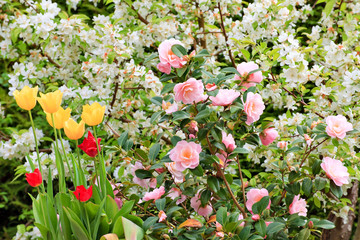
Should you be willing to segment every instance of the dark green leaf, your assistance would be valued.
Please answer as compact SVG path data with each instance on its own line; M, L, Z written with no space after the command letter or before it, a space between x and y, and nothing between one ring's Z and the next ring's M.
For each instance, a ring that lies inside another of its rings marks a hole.
M216 221L219 223L223 226L225 225L227 217L227 208L225 207L221 207L217 210L216 215Z
M152 173L146 170L142 169L137 169L135 172L135 174L138 178L143 179L147 179L152 178Z
M334 222L333 224L331 221L325 220L321 220L317 222L314 222L314 227L316 228L331 229L335 228Z
M172 45L171 49L174 54L180 58L185 55L187 55L187 50L182 46L178 44L173 44L175 45Z
M160 151L160 144L157 143L155 144L150 148L149 153L149 160L153 162L154 160L155 162L155 160L158 155Z
M190 114L186 112L182 111L176 111L178 112L174 112L173 115L173 120L175 121L185 119L190 118Z
M164 198L162 199L157 199L155 202L155 204L159 211L164 210L165 208L166 203L166 199Z
M309 178L305 178L303 181L302 185L302 189L304 193L308 198L312 192L312 180Z
M262 214L262 212L266 209L269 204L270 199L269 196L266 196L264 197L259 201L254 204L253 203L252 210L255 215L256 214Z
M341 198L343 194L342 189L341 187L336 185L333 181L330 181L330 189L333 194L339 199Z

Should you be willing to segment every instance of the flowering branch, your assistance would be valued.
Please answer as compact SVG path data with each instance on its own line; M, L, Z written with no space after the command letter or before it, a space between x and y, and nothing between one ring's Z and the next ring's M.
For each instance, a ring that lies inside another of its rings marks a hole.
M219 1L218 6L221 21L220 25L222 30L222 32L225 38L225 42L228 49L228 53L232 63L233 67L236 68L236 65L233 57L232 54L230 47L228 43L228 38L224 24L223 19L223 15L221 9L220 3Z
M296 100L297 100L297 96L292 92L288 90L288 89L281 85L281 88L288 93ZM272 77L272 80L277 83L278 83L278 82L273 74L274 73L270 73ZM299 101L302 105L307 106L308 106L308 104L302 100ZM319 113L318 112L314 112L315 114L324 119L325 117Z
M197 1L195 4L197 9L199 13L198 20L199 29L203 29L201 30L205 31L205 22L204 17L199 7L199 3ZM205 49L207 47L206 42L206 38L204 35L201 39L200 37L200 43L202 47L203 48Z
M240 176L242 191L243 199L244 203L246 202L245 189L243 178L242 173L240 162L239 157L238 159L238 155L236 158L238 165L239 172Z
M230 195L238 209L240 210L244 217L245 219L247 216L247 214L245 210L240 205L236 199L230 187L229 183L228 183L224 174L221 170L220 165L219 167L218 163L215 163L217 168L217 172L221 174L220 175L224 182L228 191L230 194Z
M310 153L323 143L329 138L326 138L318 144L312 148L306 153L305 154L303 159L301 163L300 164L299 168L301 168L306 159L310 154Z

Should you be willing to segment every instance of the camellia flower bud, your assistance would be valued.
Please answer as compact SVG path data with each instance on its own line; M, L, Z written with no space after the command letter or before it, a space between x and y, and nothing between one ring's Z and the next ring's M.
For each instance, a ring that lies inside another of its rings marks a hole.
M70 108L66 108L65 111L61 106L57 112L53 114L55 127L57 129L61 129L64 127L64 123L70 118L71 109ZM46 112L46 118L49 124L53 127L51 114L50 114Z
M42 108L45 112L50 114L52 113L56 113L59 109L61 104L62 98L63 93L59 90L56 90L58 91L48 93L46 94L40 93L40 97L36 97L39 102Z
M33 173L27 173L25 174L26 178L27 183L28 182L30 186L35 187L36 187L42 184L42 176L38 168L36 168Z
M254 216L253 214L251 218L253 219L251 220L258 221L260 220L260 218L259 214L255 214Z
M86 124L90 126L94 126L100 124L103 120L104 115L105 111L105 106L101 106L99 103L95 102L93 104L89 105L87 104L83 106L83 112L81 116L81 117Z
M308 226L311 230L312 229L314 225L313 222L314 221L310 221L308 222Z
M13 93L14 96L17 104L18 104L19 107L25 110L30 110L34 108L36 104L36 99L38 91L38 86L31 88L28 86L24 86L22 90L21 91L15 90Z
M93 192L92 191L92 186L91 186L87 189L82 185L78 186L77 185L76 189L73 193L78 200L82 202L84 202L88 201L91 197Z
M84 135L85 131L85 125L84 121L81 120L80 123L75 122L72 118L69 118L64 124L64 131L67 137L72 140L77 140L81 138Z
M262 131L264 132L260 133L260 136L259 136L263 145L267 146L273 142L279 135L277 131L273 128L268 128L266 129Z

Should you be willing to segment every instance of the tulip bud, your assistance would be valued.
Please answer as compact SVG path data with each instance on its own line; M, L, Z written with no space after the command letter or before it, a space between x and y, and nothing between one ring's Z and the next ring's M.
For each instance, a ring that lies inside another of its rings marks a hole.
M14 96L17 104L18 104L19 107L25 110L30 110L34 108L36 104L36 98L38 91L38 86L31 88L25 85L21 91L15 90L13 93Z
M66 108L65 111L61 106L58 111L54 113L53 114L54 122L56 130L57 129L61 129L64 127L64 123L70 118L70 114L71 110L70 108ZM49 124L53 127L51 114L50 114L46 112L46 118Z
M85 123L82 121L81 120L79 124L76 122L71 118L69 118L64 124L64 131L67 137L72 140L77 140L81 138L84 135L85 131Z
M59 109L61 104L62 98L63 93L59 90L56 90L58 91L48 93L46 94L40 93L40 97L36 97L39 102L42 108L45 112L50 114L52 113L56 113Z
M100 124L103 120L104 115L105 111L105 106L101 106L99 103L95 102L93 104L89 105L87 104L83 106L83 112L81 116L82 120L88 125L90 126L94 126Z
M73 193L78 200L82 202L84 202L88 201L91 197L93 192L92 191L92 186L91 186L87 189L82 185L78 186L77 185L76 189Z
M33 173L27 173L25 174L26 178L27 183L28 182L30 186L35 187L36 187L42 184L42 176L38 168L36 168Z

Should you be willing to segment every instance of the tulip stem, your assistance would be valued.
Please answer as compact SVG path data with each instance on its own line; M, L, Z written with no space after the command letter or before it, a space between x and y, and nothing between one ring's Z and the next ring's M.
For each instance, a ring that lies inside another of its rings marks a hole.
M55 114L51 113L52 124L53 126L55 138L55 156L57 164L56 164L59 171L59 188L60 192L65 192L65 183L64 170L64 166L62 160L60 159L61 157L59 150L58 143L57 132L55 126L54 115Z
M75 181L74 177L72 173L74 172L72 171L71 170L71 169L69 161L66 154L65 148L63 143L62 134L61 136L61 131L59 128L58 130L60 141L64 155L66 163L67 163L68 169L70 173L71 178L73 182ZM73 167L74 169L74 166Z
M41 165L40 160L40 158L38 146L36 134L34 123L31 112L31 110L28 110L30 119L32 126L32 127L34 138L36 150L38 163L39 167L40 173L43 174Z
M36 149L38 165L41 175L42 177L43 175L42 166L41 166L39 150L37 140L35 128L34 122L32 117L31 110L28 110L29 115L32 127L34 138L35 145ZM42 180L41 189L43 192L44 190L44 185ZM30 156L27 157L30 159Z
M106 191L106 174L105 163L103 158L101 155L100 148L98 143L98 139L96 134L96 130L95 126L93 126L93 130L95 139L96 147L97 145L97 150L99 158L99 165L100 165L99 169L100 181L100 185L102 189L103 196L104 198L107 196Z

